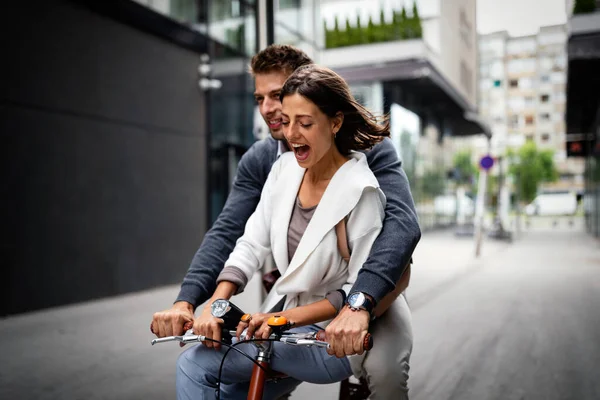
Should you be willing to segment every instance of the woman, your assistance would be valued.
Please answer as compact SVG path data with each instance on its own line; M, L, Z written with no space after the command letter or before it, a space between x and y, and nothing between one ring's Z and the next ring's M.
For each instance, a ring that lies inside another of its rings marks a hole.
M381 124L353 98L345 81L331 70L313 64L294 71L281 90L283 133L291 152L284 153L273 167L263 190L259 204L217 281L218 286L201 318L197 319L193 329L197 333L220 339L220 332L209 310L213 301L239 293L268 257L272 257L281 275L261 307L261 312L252 316L250 324L240 323L238 334L247 326L249 335L259 338L268 337L271 332L265 321L276 312L295 324L295 330L304 332L322 329L336 314L343 304L345 296L337 289L349 290L381 229L384 214L385 198L362 153L354 151L368 149L389 135L389 123ZM321 348L296 347L275 342L271 363L273 369L286 374L290 377L276 384L268 383L265 398L275 398L289 391L302 381L330 383L339 381L353 374L347 357L338 358L330 356ZM179 398L213 398L223 351L211 351L212 343L206 342L205 346L196 346L183 353L178 361L177 386ZM245 398L253 364L232 351L227 358L222 376L222 398ZM351 258L346 262L338 251L336 224L345 219ZM250 344L241 346L245 352L255 356L256 348Z

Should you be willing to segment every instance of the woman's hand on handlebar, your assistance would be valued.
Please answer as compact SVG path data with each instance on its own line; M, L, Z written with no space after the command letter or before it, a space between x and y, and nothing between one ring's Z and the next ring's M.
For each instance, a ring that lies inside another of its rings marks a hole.
M276 314L270 313L258 313L251 315L249 322L245 322L241 321L238 325L236 331L236 336L241 340L247 340L253 337L256 339L268 339L272 332L271 328L267 324L268 318ZM240 338L241 335L245 328L247 330L246 337Z
M224 323L223 319L212 316L210 306L204 308L203 312L194 320L193 327L193 333L197 335L202 335L215 340L220 341L222 340L222 324ZM203 344L207 347L219 350L221 346L220 343L209 341L204 341Z

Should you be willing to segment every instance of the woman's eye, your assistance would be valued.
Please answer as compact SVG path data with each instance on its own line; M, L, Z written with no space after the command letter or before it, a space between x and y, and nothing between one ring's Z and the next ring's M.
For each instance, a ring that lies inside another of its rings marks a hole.
M289 121L282 121L282 125L286 126L289 125Z
M313 125L311 124L302 124L301 122L300 126L301 124L301 127L306 128L308 128Z

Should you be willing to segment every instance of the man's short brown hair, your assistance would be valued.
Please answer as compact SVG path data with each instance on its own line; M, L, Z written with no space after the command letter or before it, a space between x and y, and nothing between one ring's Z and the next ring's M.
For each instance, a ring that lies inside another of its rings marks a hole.
M305 52L295 47L288 45L283 45L273 44L262 50L253 57L250 64L250 73L253 75L264 73L277 72L281 71L288 75L295 71L299 67L313 63L313 61L309 58Z

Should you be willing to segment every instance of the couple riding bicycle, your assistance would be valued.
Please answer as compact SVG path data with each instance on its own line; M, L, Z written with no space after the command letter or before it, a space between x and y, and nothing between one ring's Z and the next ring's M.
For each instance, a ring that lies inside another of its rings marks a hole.
M222 320L212 315L211 307L217 299L227 299L242 291L253 274L272 260L277 268L269 273L273 285L259 311L239 324L249 338L267 339L274 333L268 319L276 315L285 317L296 334L312 334L325 327L329 347L286 346L278 341L272 344L271 367L287 376L276 383L266 382L265 398L278 398L290 392L301 382L327 383L341 381L353 374L367 379L372 399L407 398L408 363L412 346L410 313L402 292L408 283L410 257L421 235L407 181L389 138L389 122L381 123L352 97L347 83L331 70L314 65L303 52L290 46L272 45L252 58L251 70L255 81L255 95L261 114L269 126L272 137L256 143L242 158L231 193L221 215L204 239L183 282L179 296L172 308L155 314L150 328L159 337L183 334L185 324L193 325L193 333L217 341L221 336ZM219 378L221 398L246 398L253 363L234 351L223 361L224 351L217 342L208 340L181 353L177 366L177 398L214 398ZM363 351L364 339L370 329L376 344L368 353ZM241 343L245 353L256 355L257 347L249 343ZM213 293L199 317L194 318L195 309Z

